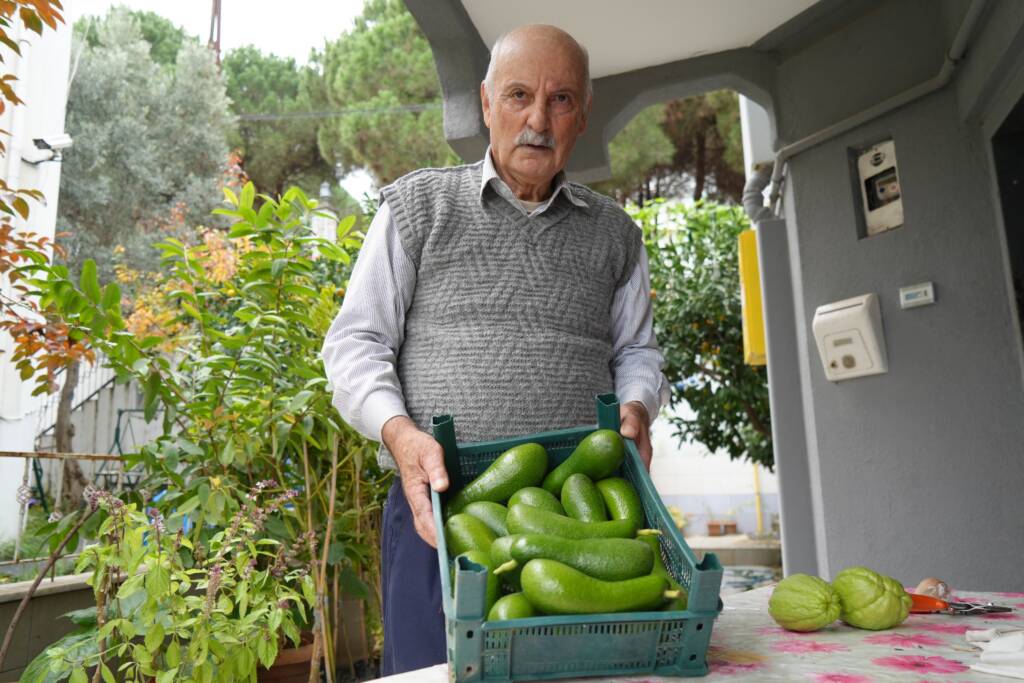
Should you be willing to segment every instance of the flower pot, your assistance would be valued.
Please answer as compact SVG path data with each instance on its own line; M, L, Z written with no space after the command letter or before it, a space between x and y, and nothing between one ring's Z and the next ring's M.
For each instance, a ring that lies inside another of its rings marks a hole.
M257 682L262 683L307 683L309 675L313 653L313 633L302 633L302 646L285 648L280 650L274 663L269 669L259 667L257 674Z
M708 531L707 532L709 536L720 536L737 533L737 523L733 521L709 520L707 524Z

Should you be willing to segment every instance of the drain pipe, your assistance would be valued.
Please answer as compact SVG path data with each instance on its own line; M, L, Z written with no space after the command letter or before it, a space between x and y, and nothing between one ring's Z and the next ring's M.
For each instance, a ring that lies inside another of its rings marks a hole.
M781 148L777 154L771 179L772 187L769 200L772 207L776 207L781 192L780 188L785 166L790 158L882 115L899 108L915 100L942 88L951 80L953 72L966 51L968 41L988 0L973 0L967 11L940 69L937 75L901 93L821 130L796 142Z
M745 185L742 195L742 205L753 226L763 220L776 217L770 206L765 206L763 193L771 179L773 167L772 162L761 162L753 164L750 176Z

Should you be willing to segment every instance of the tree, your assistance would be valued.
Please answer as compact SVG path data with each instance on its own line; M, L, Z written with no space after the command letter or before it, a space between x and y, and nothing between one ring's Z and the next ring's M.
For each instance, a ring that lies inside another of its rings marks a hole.
M711 452L724 451L733 459L745 458L772 469L773 461L766 368L746 365L743 358L742 321L737 248L738 234L750 226L741 207L699 202L693 206L655 201L642 208L631 207L632 216L643 227L650 265L655 332L666 360L664 371L672 387L671 404L687 403L696 414L694 419L671 417L678 439L704 444Z
M321 157L317 142L318 119L306 117L264 120L241 120L230 138L230 145L239 151L244 172L260 192L273 196L282 195L288 185L296 184L309 194L315 194L322 181L334 178L334 168ZM314 67L298 68L293 59L264 54L251 45L229 51L221 64L234 114L285 115L311 112L314 108L310 92L304 85L305 80L318 78Z
M209 50L186 39L177 53L173 68L164 68L150 55L150 45L143 37L139 21L128 11L117 7L92 25L98 34L96 46L85 46L69 94L66 129L77 143L65 155L57 226L71 234L64 242L70 267L77 272L86 254L96 258L102 278L111 279L113 246L124 244L134 263L156 264L150 245L156 235L181 234L185 226L204 220L220 198L218 183L226 169L227 135L232 124L224 84Z
M198 43L198 38L187 33L184 29L162 16L153 12L132 10L127 13L137 25L142 37L150 45L150 57L157 63L168 68L175 65L178 53L186 42ZM100 34L95 17L83 17L74 26L76 33L83 37L89 47L94 48L101 45Z
M744 182L743 156L737 95L730 91L718 91L698 96L672 101L646 109L638 115L612 139L609 148L613 178L593 185L596 189L611 195L624 204L630 199L642 205L655 197L678 198L688 196L695 200L706 198L721 201L740 202Z
M612 177L608 180L592 184L593 188L614 197L620 203L625 204L628 198L635 196L641 204L651 197L645 195L652 172L658 167L671 163L674 152L672 144L662 127L666 106L662 104L647 108L631 120L609 143L609 152Z
M674 146L675 153L670 164L659 168L655 175L655 182L665 182L666 195L679 196L687 188L695 201L705 197L716 200L740 201L744 184L744 171L740 121L737 94L731 91L717 91L697 96L668 102L662 127ZM673 180L678 185L671 188Z
M443 132L440 88L430 48L412 16L399 0L368 0L353 29L328 45L323 56L323 97L329 109L357 109L365 112L326 119L317 138L324 159L337 160L345 171L361 168L368 170L379 184L385 184L414 169L430 166L448 166L460 161L445 141ZM396 110L409 105L427 105L425 110Z

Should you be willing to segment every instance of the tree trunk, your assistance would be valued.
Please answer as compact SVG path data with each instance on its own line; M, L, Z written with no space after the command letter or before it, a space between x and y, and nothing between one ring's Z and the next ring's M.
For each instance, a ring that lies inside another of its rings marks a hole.
M703 196L706 178L707 166L707 146L706 131L702 128L695 134L695 159L694 186L693 201L699 201Z
M74 426L71 421L72 403L75 389L78 383L80 365L81 361L75 361L65 370L65 381L60 392L55 428L56 445L55 450L61 453L72 453L73 449ZM65 511L72 511L81 506L84 488L89 484L76 460L64 460L63 465L63 481L60 501L55 501L56 506Z

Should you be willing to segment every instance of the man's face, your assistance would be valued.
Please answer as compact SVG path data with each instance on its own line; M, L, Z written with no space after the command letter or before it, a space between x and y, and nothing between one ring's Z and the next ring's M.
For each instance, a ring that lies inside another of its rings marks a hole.
M525 37L509 40L503 49L493 77L492 92L482 85L481 91L484 119L489 129L492 155L499 171L520 186L541 186L546 189L555 175L564 168L578 136L585 130L589 106L586 98L582 67L578 53L555 36Z

